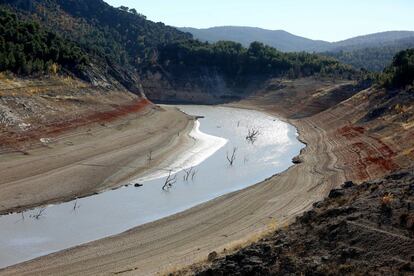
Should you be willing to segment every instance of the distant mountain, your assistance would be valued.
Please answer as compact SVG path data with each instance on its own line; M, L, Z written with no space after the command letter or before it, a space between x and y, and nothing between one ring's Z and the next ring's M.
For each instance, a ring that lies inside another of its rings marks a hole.
M251 27L243 27L225 26L205 29L185 28L178 28L182 31L190 33L197 39L202 41L215 42L222 40L228 40L238 42L246 46L254 41L258 41L278 49L285 52L295 52L299 51L314 52L318 52L327 56L333 57L344 63L349 64L357 68L363 68L373 71L381 71L390 64L394 55L399 51L414 47L414 31L390 31L360 36L337 42L330 42L318 40L313 40L291 34L282 30L269 30Z
M414 31L389 31L387 32L383 32L360 36L337 42L331 43L331 47L330 51L337 51L342 50L347 51L375 47L394 46L398 45L400 42L405 43L409 38L414 39Z
M190 33L197 39L202 41L215 42L222 40L228 40L238 42L246 46L255 41L261 42L285 52L299 51L316 52L324 52L329 51L333 52L342 50L346 51L374 47L390 46L394 44L398 41L410 38L414 38L414 31L390 31L360 36L337 42L330 42L319 40L312 40L304 37L298 36L282 30L270 30L252 27L222 26L224 27L214 27L205 29L187 28L177 28L182 31Z
M285 52L294 52L301 51L314 52L326 51L330 49L330 43L325 41L313 40L298 36L292 34L282 30L269 30L251 27L241 27L227 26L225 27L215 27L206 29L186 28L179 28L181 31L190 33L197 39L214 43L218 41L227 40L238 42L247 47L254 41L258 41L278 49Z
M356 68L364 68L371 71L381 71L392 62L394 55L399 52L407 49L414 48L414 36L411 37L400 39L394 41L381 44L379 43L376 45L371 45L348 47L341 47L329 52L321 53L324 55L332 57L337 59L344 63L351 65Z

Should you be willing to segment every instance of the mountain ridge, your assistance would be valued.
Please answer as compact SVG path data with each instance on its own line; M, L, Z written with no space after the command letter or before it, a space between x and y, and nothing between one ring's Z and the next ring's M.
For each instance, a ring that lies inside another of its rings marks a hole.
M269 30L257 27L239 26L219 26L210 28L202 29L187 27L179 27L178 29L182 31L191 33L195 38L203 41L216 42L222 40L233 40L240 43L245 46L247 46L256 40L264 43L283 51L304 51L308 49L317 49L321 47L328 47L329 42L321 40L313 40L290 33L284 30ZM305 45L291 48L287 43L273 44L271 37L267 38L264 36L276 36L279 38L289 39L298 42L305 43ZM252 35L251 31L255 31L257 32L252 39L246 38L236 39L242 35ZM231 35L232 31L234 34L230 37L225 37L225 35ZM239 33L234 33L234 31L238 31ZM213 32L221 32L217 34ZM250 34L246 33L250 31Z
M329 42L321 40L314 40L299 36L293 34L283 30L269 30L253 27L224 26L203 29L189 28L177 28L180 30L193 35L193 37L202 41L215 42L222 40L228 40L237 42L247 46L254 41L258 41L284 52L295 52L302 51L316 53L335 58L343 63L354 66L354 68L363 68L372 71L380 72L391 63L393 56L400 51L414 47L414 31L388 31L358 36L344 40L335 42Z
M222 40L229 40L222 35L229 34L233 36L233 37L243 35L251 35L253 31L257 31L261 34L290 36L292 38L304 40L315 43L315 45L321 44L323 46L315 52L322 52L330 50L338 50L342 47L355 46L355 44L366 44L371 45L378 42L380 40L386 43L392 42L392 41L414 37L414 31L404 30L397 30L380 32L361 35L342 40L332 42L316 39L312 39L302 36L297 35L281 29L270 30L258 27L240 26L218 26L207 28L177 27L179 30L190 33L197 39L210 42ZM245 45L246 41L254 42L256 40L245 38L243 40L235 41ZM277 44L269 44L269 46L275 47L282 51L293 51L288 49L279 49ZM303 47L307 51L312 51L309 48ZM216 36L209 39L206 38ZM258 36L257 34L252 37ZM264 41L258 41L265 43Z

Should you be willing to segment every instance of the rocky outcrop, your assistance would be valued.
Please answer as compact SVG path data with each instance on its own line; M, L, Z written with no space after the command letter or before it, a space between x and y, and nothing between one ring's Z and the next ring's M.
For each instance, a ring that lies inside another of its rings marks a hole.
M264 82L263 77L257 76L251 76L241 82L227 79L220 71L207 67L201 67L179 73L166 72L160 65L156 70L149 70L141 76L142 84L145 94L151 101L169 103L190 103L213 104L223 103L235 101L242 99L261 88Z

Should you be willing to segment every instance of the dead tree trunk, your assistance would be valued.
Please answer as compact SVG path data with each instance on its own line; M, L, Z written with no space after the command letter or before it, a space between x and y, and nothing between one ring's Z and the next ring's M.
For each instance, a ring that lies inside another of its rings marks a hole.
M31 217L37 220L39 220L42 215L43 217L44 212L46 209L47 208L42 208L40 209L39 209L38 213L34 215L31 215Z
M165 181L163 186L162 189L162 190L166 190L169 189L176 183L177 179L177 175L171 176L172 172L173 171L169 171L169 174Z
M259 130L255 129L250 129L249 128L248 133L246 137L246 140L253 144L254 144L260 134Z
M191 179L193 180L196 172L195 171L193 167L190 167L192 168L185 170L184 168L184 174L185 172L183 179L184 181L188 181L191 175Z
M234 162L236 158L236 155L237 149L235 146L232 151L232 153L230 156L228 151L227 153L227 156L226 157L228 161L230 166L233 166Z

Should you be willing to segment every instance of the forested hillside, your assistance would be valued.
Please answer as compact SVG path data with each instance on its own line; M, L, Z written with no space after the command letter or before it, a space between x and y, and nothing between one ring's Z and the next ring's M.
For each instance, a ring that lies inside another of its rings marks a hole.
M196 41L186 41L182 42L165 45L160 49L160 55L159 59L169 71L176 75L183 71L192 70L207 66L215 68L231 79L239 79L253 75L266 77L281 76L292 78L311 76L315 74L347 77L352 77L353 72L350 68L339 63L333 59L306 53L283 53L271 47L258 42L253 42L248 48L244 48L240 43L222 41L212 44L203 43Z
M367 48L376 47L395 46L406 39L414 38L414 31L387 31L385 32L375 33L356 37L332 43L330 51L336 52L337 51L345 50L349 51Z
M326 55L335 58L340 61L347 64L351 65L356 68L364 68L368 70L373 71L379 72L389 65L396 53L403 50L414 47L414 37L406 38L387 43L383 46L370 47L358 49L349 49L343 50L324 53Z
M403 88L409 85L414 86L414 48L403 51L399 52L394 58L392 64L383 71L382 78L383 83L386 87L393 88Z
M156 71L163 75L193 74L194 70L201 74L201 68L223 74L228 83L235 83L234 77L242 77L248 74L264 74L268 76L282 76L295 77L319 74L333 74L340 77L350 77L354 72L349 68L332 59L304 53L294 54L287 54L255 42L248 49L237 43L221 42L215 44L203 43L192 39L191 35L160 23L151 22L135 10L125 7L115 8L100 0L0 0L4 9L21 21L30 22L42 36L53 34L66 43L60 43L60 48L71 49L73 65L67 60L55 60L61 56L51 58L45 54L40 59L34 55L33 60L37 65L37 59L50 66L49 59L78 74L80 70L85 70L85 79L97 70L117 80L128 88L138 86L136 76L144 78L147 73ZM11 68L14 73L31 73L21 65ZM30 34L21 41L30 41L34 39ZM50 42L51 45L42 45L46 50L57 42ZM2 64L4 69L11 69Z
M29 75L37 73L49 73L56 74L61 68L74 71L81 71L88 61L86 54L77 46L73 42L66 40L54 33L47 31L36 22L29 20L19 20L15 14L11 13L0 7L0 71L11 71L18 74L25 75Z
M400 51L414 47L414 32L410 31L392 31L360 36L345 40L336 42L331 42L309 39L291 34L285 31L279 30L270 30L248 27L227 26L204 29L184 28L179 29L193 34L195 38L202 40L200 41L216 42L220 40L228 40L238 42L246 46L255 41L261 42L284 52L303 51L312 53L316 52L336 59L343 63L351 65L356 69L363 68L372 71L380 72L391 63L394 55Z

